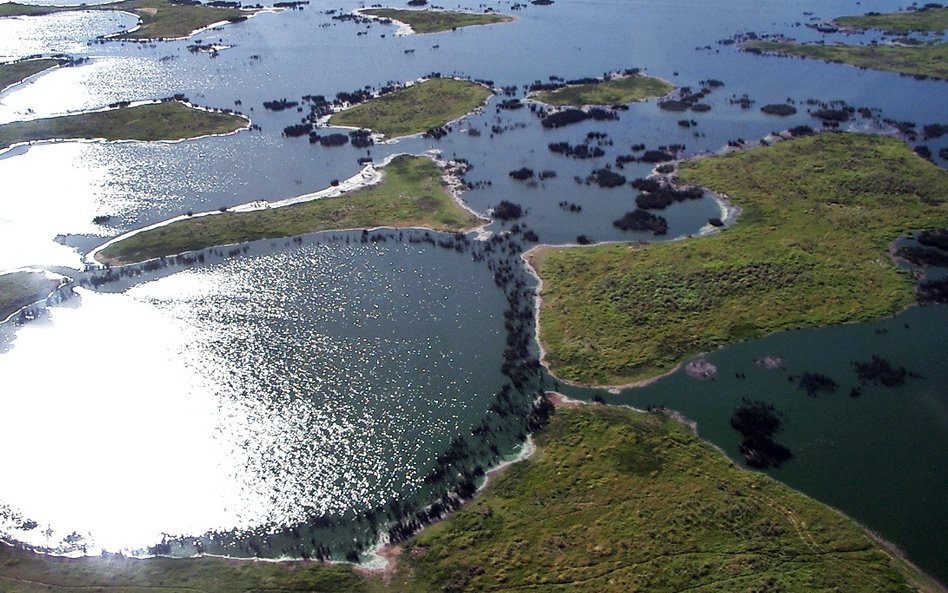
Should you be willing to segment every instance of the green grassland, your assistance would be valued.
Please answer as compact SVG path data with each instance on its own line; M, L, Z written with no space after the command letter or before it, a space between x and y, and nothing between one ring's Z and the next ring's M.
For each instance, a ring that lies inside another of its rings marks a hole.
M278 591L427 593L497 591L524 591L628 593L771 591L795 592L908 593L923 577L885 552L853 521L761 474L740 469L682 425L659 415L603 406L558 409L547 428L536 436L537 450L531 459L510 467L463 509L404 543L391 583L354 572L348 567L305 562L282 563L201 559L47 558L0 545L0 590L21 592L98 590L119 593ZM936 585L926 584L923 591L942 591Z
M908 590L900 563L885 554L854 522L763 475L740 469L682 425L658 415L602 406L558 409L547 429L536 436L537 451L532 458L513 467L485 492L449 520L429 528L405 545L393 589L412 591L524 591L627 593L770 591L793 592L839 591L876 593Z
M333 125L367 128L390 138L420 133L432 128L437 128L464 116L482 106L491 95L490 90L481 85L467 81L448 78L436 78L425 81L380 97L374 98L332 116L329 123Z
M948 29L948 8L939 8L933 7L910 11L860 16L844 16L834 20L840 26L861 29L876 29L894 33L906 33L915 31L942 32Z
M453 30L462 27L510 22L514 19L510 16L495 14L481 14L451 11L431 10L411 10L388 8L371 8L358 11L362 14L375 17L392 19L409 25L415 33L423 34L440 32Z
M111 245L96 255L100 261L112 263L130 263L215 246L238 243L267 238L288 237L315 231L352 228L397 227L425 227L443 231L462 231L476 227L484 221L457 204L443 185L441 168L429 158L400 155L386 165L381 183L338 197L321 199L278 208L246 212L227 212L182 220L165 226L135 234Z
M635 75L626 77L619 77L603 82L569 86L551 91L544 91L536 94L531 98L546 104L557 106L611 105L622 104L663 96L674 90L674 86L663 80L643 75Z
M0 275L0 320L4 319L22 307L43 299L60 284L57 280L50 280L43 273L21 271Z
M680 168L681 180L727 194L744 211L734 226L720 233L699 238L646 245L613 244L586 248L543 248L529 257L542 280L541 337L550 369L562 379L589 384L624 384L658 376L691 356L734 342L762 336L777 330L874 319L895 313L914 301L911 277L897 269L886 254L889 243L906 230L948 226L948 173L921 158L900 141L888 137L836 133L783 142L743 152L685 162Z
M234 561L217 558L174 559L166 558L132 559L115 556L72 558L42 556L0 544L0 592L15 593L101 591L111 593L182 593L186 592L217 593L242 593L267 591L337 593L370 593L383 590L381 580L360 575L347 566L331 566L312 562L276 562Z
M12 2L0 4L0 17L23 16L40 16L58 12L82 10L118 10L133 13L141 20L140 27L133 32L116 35L115 38L141 40L186 37L194 31L218 22L239 20L253 13L252 11L229 8L218 8L201 5L189 5L172 3L168 0L126 0L102 5L56 6L40 6Z
M45 58L47 59L23 60L8 63L0 64L0 91L1 91L29 77L49 69L63 64L64 60L53 58Z
M920 45L840 45L804 44L788 41L764 41L756 40L743 45L744 49L764 53L818 59L830 62L846 64L863 68L892 72L907 75L940 79L948 79L948 43L935 43Z
M56 139L90 139L154 141L159 140L178 140L213 134L231 133L247 126L248 122L245 118L231 114L211 112L201 109L197 109L176 101L165 102L86 113L0 124L0 148L8 147L16 143Z

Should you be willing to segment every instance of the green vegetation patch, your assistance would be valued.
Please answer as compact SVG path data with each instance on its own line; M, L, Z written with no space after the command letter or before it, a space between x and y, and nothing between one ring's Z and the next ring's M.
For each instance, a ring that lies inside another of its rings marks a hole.
M658 376L692 355L734 342L762 336L777 330L874 319L897 312L913 301L912 278L897 269L886 253L890 242L909 229L944 227L948 222L948 173L919 157L899 140L881 136L829 133L732 154L684 162L679 169L683 181L727 194L744 211L734 226L720 233L690 240L644 245L615 244L584 248L543 248L529 258L543 280L539 317L546 360L557 377L589 384L623 384Z
M137 140L146 141L187 139L206 135L231 133L247 126L247 120L240 116L197 109L176 101L158 103L114 109L98 112L84 113L4 124L0 124L0 148L8 147L16 143L57 139L78 139Z
M4 319L22 307L43 299L59 285L59 281L48 279L44 273L23 271L0 275L0 320Z
M883 14L869 14L862 16L846 16L835 19L836 23L841 26L860 29L876 29L894 33L905 33L917 31L934 32L942 32L948 29L948 8L942 7L925 7L917 10Z
M114 36L120 39L161 39L185 37L195 31L223 21L237 22L256 12L232 8L220 8L203 5L192 5L175 3L168 0L125 0L102 5L50 6L40 6L12 2L0 4L0 18L14 16L40 16L58 12L82 10L118 10L133 13L141 20L140 27L134 31Z
M372 8L358 11L364 15L395 20L407 24L416 33L424 34L448 31L467 26L486 25L513 21L511 16L496 14L481 14L451 11L429 10L411 10L388 8Z
M536 100L546 104L558 106L611 105L628 103L663 96L674 90L674 86L666 81L652 77L639 74L634 76L620 77L596 83L569 86L550 91L544 91L532 96Z
M20 82L29 77L49 69L56 67L65 63L65 60L53 58L24 60L2 64L0 64L0 91Z
M436 78L425 81L370 100L334 115L330 119L331 125L367 128L391 138L415 134L439 127L464 116L482 106L491 95L490 90L479 84L467 81L448 78Z
M867 45L863 46L847 45L802 44L789 41L758 41L746 43L744 49L753 52L802 57L846 64L863 68L892 72L907 75L940 79L948 79L948 43L935 43L920 45Z
M393 589L411 591L534 591L625 593L764 591L803 592L843 590L851 592L907 591L900 563L886 554L851 520L761 474L741 470L681 425L658 415L602 406L558 409L547 429L536 437L537 450L533 458L512 467L474 501L445 522L430 527L404 546Z
M320 199L278 208L246 212L228 212L187 219L136 234L113 244L96 255L100 261L112 263L130 263L214 246L238 243L267 238L287 237L323 230L354 228L395 227L426 227L442 231L463 231L477 226L483 221L457 203L443 185L441 168L429 158L399 155L385 167L383 180L379 183L343 196Z
M251 591L309 592L332 593L368 593L382 590L381 580L361 575L344 566L335 566L306 562L270 562L236 561L210 557L189 559L156 558L134 559L117 556L68 558L38 555L0 544L0 590L27 593L62 591L102 590L112 593L179 593L184 591L206 593L245 593Z

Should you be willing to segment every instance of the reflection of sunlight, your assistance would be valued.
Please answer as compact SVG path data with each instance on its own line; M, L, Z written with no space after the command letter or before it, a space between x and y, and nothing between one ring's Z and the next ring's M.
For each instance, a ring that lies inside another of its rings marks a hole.
M92 532L93 551L154 543L162 533L199 533L211 527L229 527L233 524L234 489L228 486L236 463L227 446L216 439L220 426L217 402L195 368L183 363L193 337L190 330L152 307L126 296L83 292L81 308L62 307L51 309L51 324L33 323L20 329L12 349L0 358L0 371L6 384L18 387L2 391L0 402L6 412L0 418L0 430L8 443L18 443L19 454L2 456L0 473L17 479L3 479L1 500L29 517L35 514L42 527L19 536L37 544L52 543L74 530L81 534ZM41 533L48 523L57 533L49 543Z
M124 100L145 100L167 95L160 74L153 61L134 56L118 58L98 58L78 66L61 68L49 72L0 96L0 123L60 115L71 112L100 109L111 103ZM122 84L115 84L115 80L136 80L136 89L149 89L146 96L129 96L129 86Z
M97 12L75 11L37 17L17 17L0 19L0 61L9 61L32 55L62 53L72 55L80 54L87 50L86 40L133 27L137 21L136 16L126 13L105 11ZM64 5L70 2L42 0L28 4L49 4ZM98 1L89 3L102 3Z
M91 146L80 143L32 146L26 155L8 155L0 160L0 177L4 182L5 189L0 214L0 270L29 265L62 265L80 267L80 258L75 251L52 241L58 233L97 233L97 226L91 221L95 216L108 213L101 201L102 188L106 182L108 171L87 156Z

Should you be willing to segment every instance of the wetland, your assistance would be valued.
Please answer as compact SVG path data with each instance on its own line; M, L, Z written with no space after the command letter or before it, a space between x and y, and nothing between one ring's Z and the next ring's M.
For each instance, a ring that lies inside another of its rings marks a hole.
M422 25L436 10L366 19L357 3L196 4L147 1L60 7L0 6L0 61L68 60L72 67L13 73L0 98L0 126L11 131L100 116L73 135L57 129L0 153L0 293L15 315L0 327L3 429L10 440L30 444L31 456L9 456L0 467L0 530L5 541L0 577L19 591L51 586L239 590L266 585L291 590L471 590L558 586L570 590L759 589L944 590L875 541L866 528L895 544L926 572L944 581L944 445L948 443L944 367L937 358L947 327L943 305L905 306L941 298L944 226L946 89L937 72L940 9L912 10L892 0L862 2L868 22L846 23L846 7L693 5L634 2L459 5L451 13L504 26ZM905 76L883 71L886 55L873 54L859 67L742 52L747 43L790 40L805 46L934 51ZM119 117L143 103L232 117L229 129L190 128L172 143L159 116L140 119L152 131L136 137ZM572 94L561 107L536 102L537 93ZM638 389L614 386L666 373L681 369ZM283 562L251 563L208 556L283 558ZM521 257L536 245L537 279ZM595 405L544 395L553 389ZM203 110L161 97L191 98Z

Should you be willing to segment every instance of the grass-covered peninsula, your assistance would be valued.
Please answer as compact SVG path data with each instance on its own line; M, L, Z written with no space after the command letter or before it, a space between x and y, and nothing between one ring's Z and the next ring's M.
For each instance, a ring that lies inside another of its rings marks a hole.
M43 299L59 285L59 281L51 279L41 272L20 271L0 275L0 320L5 319L22 307Z
M427 593L493 591L621 592L740 591L906 593L917 589L913 580L925 578L888 554L849 519L761 474L742 470L679 424L660 415L602 406L558 409L546 429L536 436L537 451L530 459L510 467L463 509L403 544L389 585L380 576L359 574L348 567L306 562L229 561L217 558L135 560L112 556L71 559L41 556L0 545L0 588L27 593L52 590L75 591L96 588L117 593L191 591L210 592L283 591ZM942 591L935 585L923 584L922 591Z
M29 77L44 71L64 64L67 60L55 58L38 59L22 60L0 64L0 91L20 82Z
M531 97L538 102L556 106L617 105L663 96L674 90L674 86L664 80L640 74L629 76L621 76L593 83L565 86L554 90L538 92Z
M125 107L103 111L77 114L0 124L0 149L17 143L59 139L90 139L151 141L164 140L178 140L208 135L230 133L248 126L248 120L238 115L198 109L177 101L164 102Z
M931 32L942 32L948 29L948 7L927 6L914 10L883 14L875 13L870 13L863 16L846 16L835 19L835 23L840 26L857 29L876 29L892 33L905 33L918 31Z
M462 231L476 227L484 221L459 205L442 183L442 168L430 158L400 155L385 166L383 180L377 184L336 197L319 199L283 207L245 212L225 212L183 220L132 235L107 247L95 256L101 261L112 263L130 263L204 248L267 238L287 237L323 230L354 228L395 227L425 227L443 231Z
M829 62L846 64L862 68L893 72L905 75L941 79L948 79L948 43L933 43L917 45L890 45L886 44L866 45L849 45L803 44L792 41L778 41L757 40L746 43L743 48L750 52L817 59Z
M915 154L902 142L888 137L837 133L781 142L772 146L682 163L681 180L726 194L744 211L734 226L718 234L681 241L643 245L615 244L584 248L542 248L528 258L543 281L539 319L546 361L559 378L589 384L625 384L657 376L694 354L782 329L869 320L897 312L913 301L912 280L888 259L888 243L909 229L944 227L948 222L948 174Z
M468 81L449 78L433 78L367 101L332 116L328 122L333 125L367 128L391 138L421 133L433 128L437 128L466 115L482 106L491 95L491 91L482 85Z
M118 34L113 38L137 40L178 38L188 36L193 32L219 22L236 22L244 19L255 11L224 7L216 7L200 4L191 4L166 0L125 0L120 2L98 5L50 6L23 4L15 2L0 4L0 17L23 16L41 16L58 12L84 10L118 10L132 13L140 18L140 26L136 30Z
M371 8L358 11L364 15L384 19L389 19L406 24L416 33L423 34L448 31L463 27L494 24L513 21L513 17L492 13L472 13L453 11L431 10L413 10L389 8Z

